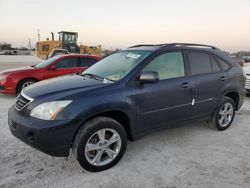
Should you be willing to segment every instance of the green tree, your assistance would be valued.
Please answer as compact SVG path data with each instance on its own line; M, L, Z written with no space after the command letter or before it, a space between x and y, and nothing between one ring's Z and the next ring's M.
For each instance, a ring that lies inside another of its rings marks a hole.
M5 42L1 42L0 45L0 50L11 50L12 46L10 43Z

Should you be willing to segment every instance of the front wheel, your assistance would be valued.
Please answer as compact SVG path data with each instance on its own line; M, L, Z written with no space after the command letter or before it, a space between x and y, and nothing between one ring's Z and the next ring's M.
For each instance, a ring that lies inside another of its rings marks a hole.
M21 81L18 85L17 90L17 94L19 94L22 90L30 85L31 85L37 82L36 80L32 79L25 79Z
M78 161L83 168L89 171L96 172L105 170L110 168L119 162L125 152L127 143L127 136L125 131L123 127L116 121L110 118L104 117L98 117L89 121L82 126L78 132L74 141L72 149L75 156Z
M225 97L224 97L216 109L211 121L209 123L210 127L217 130L221 131L225 130L230 127L234 119L235 113L235 102L231 98Z

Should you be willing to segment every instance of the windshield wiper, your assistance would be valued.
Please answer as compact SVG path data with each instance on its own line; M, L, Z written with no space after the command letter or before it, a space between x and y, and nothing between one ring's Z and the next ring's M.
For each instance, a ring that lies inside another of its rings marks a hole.
M107 77L103 78L105 79L112 82L117 82L117 80L114 80Z
M89 73L85 73L80 76L90 76L88 77L93 78L97 80L102 81L105 79L111 81L111 82L115 82L117 81L106 77L105 78L97 75L95 74Z
M99 76L95 74L88 73L85 73L81 75L84 76L90 76L88 77L93 78L97 80L101 81L105 78Z

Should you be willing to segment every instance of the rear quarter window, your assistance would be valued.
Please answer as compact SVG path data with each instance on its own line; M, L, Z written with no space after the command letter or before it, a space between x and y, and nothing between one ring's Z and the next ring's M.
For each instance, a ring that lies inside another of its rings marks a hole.
M230 64L228 63L221 58L217 56L215 56L216 61L218 62L223 71L229 70L228 69L232 66L228 65Z
M210 56L212 67L213 72L220 72L221 70L221 69L218 63L214 58L213 56Z

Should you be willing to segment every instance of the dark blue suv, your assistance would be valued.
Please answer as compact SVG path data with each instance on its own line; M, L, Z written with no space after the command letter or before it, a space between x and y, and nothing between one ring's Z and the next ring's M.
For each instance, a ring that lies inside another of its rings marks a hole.
M109 168L116 164L122 157L126 149L127 139L134 140L147 133L190 121L198 120L207 121L213 128L221 131L226 129L231 125L236 111L242 106L245 93L244 87L245 81L241 67L237 64L224 52L215 47L207 45L175 43L173 44L147 45L137 45L116 53L98 62L80 75L73 75L42 81L23 90L16 100L16 104L9 109L8 118L9 127L13 135L29 145L52 156L68 156L71 148L76 158L84 169L91 171L101 171Z

